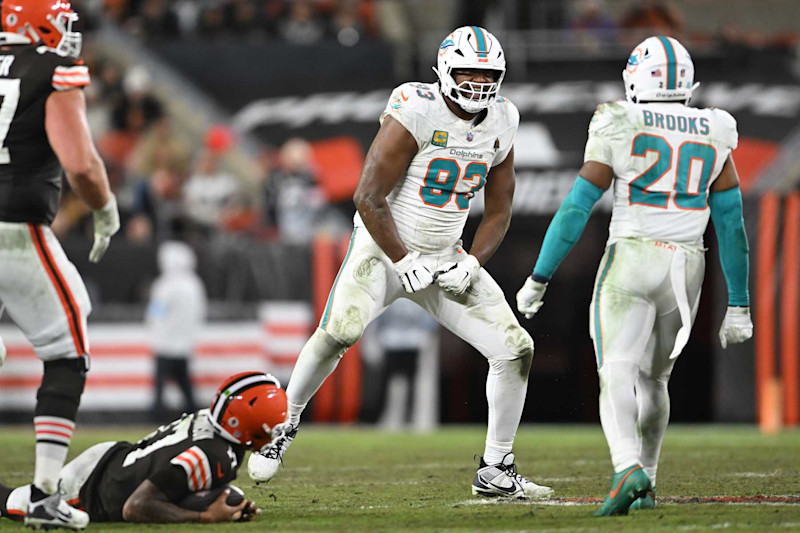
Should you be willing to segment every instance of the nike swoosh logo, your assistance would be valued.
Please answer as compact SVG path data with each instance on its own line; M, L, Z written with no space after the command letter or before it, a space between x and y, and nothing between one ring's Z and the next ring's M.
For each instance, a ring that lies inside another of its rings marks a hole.
M615 488L615 489L611 491L609 495L611 499L616 498L617 494L628 477L634 472L641 469L641 466L637 466L637 467L632 469L623 477Z
M63 520L70 520L72 517L71 512L66 513L60 510L58 510L57 515Z
M495 488L502 491L509 493L514 492L514 485L512 482L510 486L506 487L498 485L480 476L480 480L485 484Z
M408 98L401 90L401 96L403 100L403 101L407 101L408 99Z

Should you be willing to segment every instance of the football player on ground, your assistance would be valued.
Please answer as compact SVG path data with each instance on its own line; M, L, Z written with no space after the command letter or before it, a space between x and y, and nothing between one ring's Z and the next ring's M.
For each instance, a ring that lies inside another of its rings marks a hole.
M33 526L62 526L80 530L88 524L88 515L67 507L58 494L57 483L69 446L89 364L89 349L86 337L86 319L92 306L80 275L64 253L50 227L58 207L63 167L72 189L92 209L94 221L94 243L89 256L92 263L100 260L120 225L117 204L109 186L105 168L93 144L85 114L85 100L82 88L90 83L88 68L78 59L82 35L71 28L78 18L68 2L53 0L4 0L0 5L0 239L0 300L44 363L44 375L38 392L34 418L36 437L36 464L26 522Z
M381 126L367 156L354 199L358 211L348 252L335 280L319 326L300 353L288 387L289 417L285 433L260 454L252 454L248 467L252 479L266 482L274 476L283 456L296 434L302 411L350 346L358 341L366 327L397 298L404 297L417 303L446 327L477 349L490 363L486 389L489 415L485 450L471 490L478 495L537 498L551 495L552 489L535 484L517 473L512 448L524 404L534 347L531 337L519 324L496 281L481 267L499 246L509 225L515 181L512 149L520 117L515 106L498 93L507 65L499 41L484 29L474 26L455 29L441 44L438 59L438 84L406 83L396 88L380 118ZM462 248L460 239L473 197L485 187L485 211L469 253Z
M583 164L574 186L550 223L532 274L517 294L518 310L530 319L542 306L546 287L557 267L581 235L592 208L604 191L613 185L614 201L608 243L597 274L591 307L590 336L594 341L601 392L599 401L602 426L609 445L614 470L610 491L597 516L627 514L629 509L655 508L655 490L658 459L669 416L668 382L674 363L687 341L697 311L705 265L703 235L711 217L718 238L721 262L728 289L728 309L719 334L721 345L744 342L752 336L748 287L748 245L744 227L739 180L731 153L736 148L738 137L735 120L724 110L687 107L694 88L694 67L687 50L675 39L661 36L648 38L633 50L623 74L627 100L599 105L591 121Z
M104 442L89 448L64 467L60 474L60 490L66 502L86 510L93 522L181 523L186 522L212 523L252 519L259 511L253 502L244 500L236 505L226 503L230 487L247 449L260 449L270 442L272 428L286 420L287 408L286 394L274 377L260 372L245 372L230 377L223 382L209 408L183 416L170 424L161 427L135 444L124 442ZM0 510L3 516L18 520L25 514L31 492L30 486L11 489L0 485ZM220 492L203 512L186 507L196 507L203 494Z

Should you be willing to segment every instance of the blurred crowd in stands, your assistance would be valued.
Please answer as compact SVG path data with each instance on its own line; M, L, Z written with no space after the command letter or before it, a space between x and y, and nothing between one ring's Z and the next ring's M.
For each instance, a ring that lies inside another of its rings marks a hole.
M343 45L353 45L363 39L407 40L410 29L397 29L415 18L396 15L410 6L432 6L432 2L391 0L75 0L75 8L80 12L88 39L83 51L92 73L92 85L86 90L91 126L123 209L125 238L134 242L147 242L188 235L204 238L222 233L244 233L264 240L277 239L293 243L308 243L319 228L346 228L351 205L337 207L320 183L320 167L308 142L290 138L281 146L263 148L257 158L261 180L254 185L223 169L219 163L237 141L235 133L222 126L211 127L202 144L189 142L176 129L164 103L155 96L151 75L142 67L123 69L92 47L91 31L104 21L122 28L145 44L154 45L167 38L244 39L257 43L278 40L305 46L324 39L336 39ZM583 34L606 40L621 28L649 34L654 30L679 37L689 30L683 14L671 2L652 0L631 3L622 16L610 16L609 0L578 0L574 2L543 2L546 9L540 18L553 28L583 30ZM72 232L91 233L91 224L84 206L67 190L54 229L63 236ZM708 29L721 32L728 41L752 46L796 43L797 34L775 34L769 42L764 36L731 28ZM481 24L492 21L492 10L508 2L487 0L461 3L453 0L448 4L461 5L460 17ZM523 11L538 8L521 0L516 6Z

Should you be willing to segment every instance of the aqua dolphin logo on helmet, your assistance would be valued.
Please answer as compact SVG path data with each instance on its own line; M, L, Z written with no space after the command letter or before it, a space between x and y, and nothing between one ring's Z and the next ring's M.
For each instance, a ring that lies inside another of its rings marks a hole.
M683 45L674 38L662 36L653 36L646 39L631 52L625 68L622 72L627 100L634 103L653 101L676 101L688 103L694 90L700 83L694 83L694 67L690 55Z
M479 26L465 26L456 29L443 40L439 50L437 67L433 69L439 79L442 93L450 98L461 108L470 113L476 113L487 108L495 101L506 70L506 61L500 42L490 33ZM494 80L489 83L467 82L456 84L452 72L459 69L475 69L492 71Z

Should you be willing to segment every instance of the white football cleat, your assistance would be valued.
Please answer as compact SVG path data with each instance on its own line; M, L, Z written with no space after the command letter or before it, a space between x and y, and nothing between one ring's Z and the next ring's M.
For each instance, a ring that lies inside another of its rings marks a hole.
M472 484L472 494L484 496L529 499L545 499L555 494L552 488L536 484L516 472L513 453L508 453L500 464L494 465L487 465L481 457L478 470Z
M61 528L75 530L82 530L86 528L90 521L89 515L85 512L70 506L63 500L59 492L49 495L42 492L31 484L31 496L24 522L25 526L35 529L47 529Z
M251 479L257 483L268 482L275 476L282 462L282 457L294 439L297 433L297 426L293 427L289 424L289 429L285 431L279 436L273 439L271 443L258 452L253 451L248 461L248 473Z

